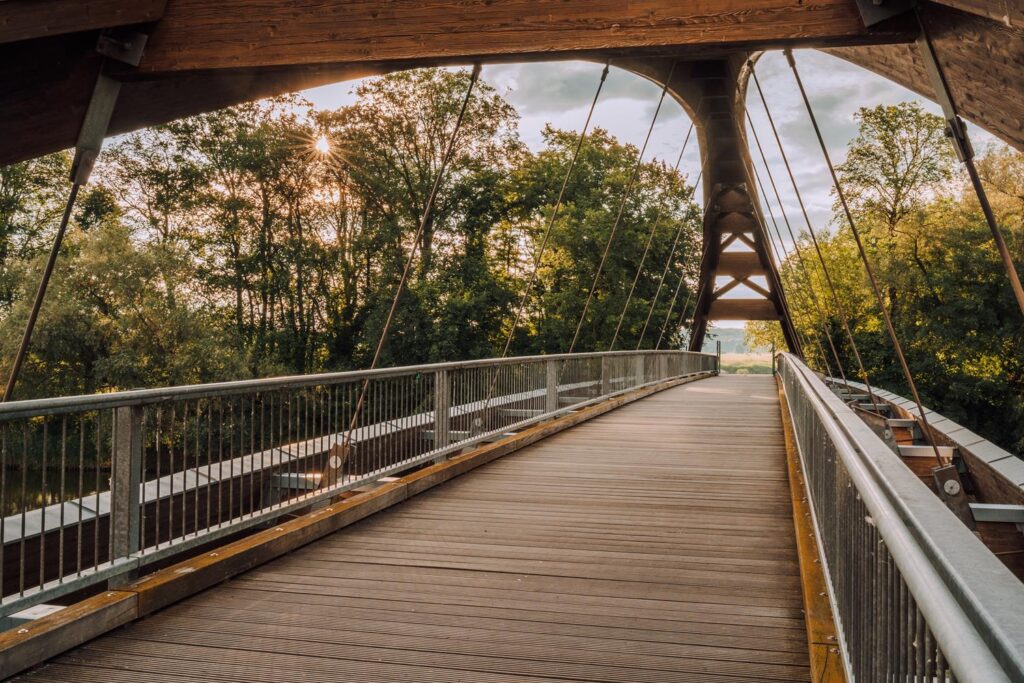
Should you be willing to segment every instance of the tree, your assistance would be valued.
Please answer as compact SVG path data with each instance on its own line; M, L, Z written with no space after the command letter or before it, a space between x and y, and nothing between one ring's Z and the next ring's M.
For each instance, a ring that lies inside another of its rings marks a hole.
M30 395L51 395L268 375L366 367L375 347L404 264L412 254L417 263L400 303L381 362L389 365L493 356L503 348L517 304L532 277L532 262L579 133L547 129L544 148L534 155L519 140L516 111L485 82L475 88L423 240L412 241L469 81L467 71L425 70L375 78L360 85L355 104L330 112L316 111L295 95L241 105L123 136L104 153L92 186L82 193L40 321L23 380ZM590 133L511 352L565 351L638 153L602 130ZM678 278L695 270L700 219L686 180L659 161L642 164L578 348L601 348L608 345L650 230L658 229L624 322L620 349L635 346L675 235L682 235L645 344L654 345ZM0 322L7 333L0 352L11 357L66 190L67 156L61 155L6 169L0 179L0 217L9 240L4 263L10 303ZM327 155L316 150L321 135L331 141Z
M925 405L1019 453L1024 453L1024 326L975 196L953 174L951 153L938 118L921 111L916 105L907 104L860 111L861 133L851 143L841 176L858 226L866 237L868 255L886 291L895 326ZM906 396L908 392L843 215L836 212L837 231L818 236L831 274L849 317L856 343L872 382ZM1024 233L1021 222L1024 204L1020 178L1024 165L1021 155L1000 145L987 150L978 160L1009 241L1020 254ZM804 335L821 334L819 322L806 297L790 296L795 322ZM848 376L857 369L851 351L831 307L828 325ZM806 285L792 258L782 265L781 273L787 292L798 292ZM808 259L813 287L822 303L830 299L816 259ZM773 331L762 325L749 325L752 340L767 341ZM806 235L799 239L806 255L814 253Z
M927 236L921 229L920 215L924 208L953 178L954 153L945 135L945 122L941 117L924 111L917 102L904 102L896 105L860 109L856 116L859 126L858 136L849 144L846 159L837 169L842 186L872 253L872 259L887 286L888 302L894 317L898 315L899 291L896 271L910 264L918 269L926 292L936 301L938 296L932 273L920 255ZM916 292L907 292L906 296L915 296Z
M530 334L536 338L523 349L533 352L563 352L567 347L580 316L639 152L634 146L621 144L606 131L596 127L588 137L566 190L564 204L556 221L538 278L537 289L531 297ZM617 229L609 259L600 278L577 348L582 351L607 348L637 269L646 239L656 222L657 232L624 323L620 348L632 348L637 342L676 233L682 228L681 242L666 279L673 287L685 271L692 272L699 254L700 212L692 200L694 188L662 162L644 162ZM547 147L523 166L514 182L520 194L523 236L533 245L526 253L535 255L579 133L549 128L544 131ZM652 319L659 322L666 316L671 294L663 291ZM652 347L657 337L657 331L645 339ZM526 259L520 268L528 268L533 259Z

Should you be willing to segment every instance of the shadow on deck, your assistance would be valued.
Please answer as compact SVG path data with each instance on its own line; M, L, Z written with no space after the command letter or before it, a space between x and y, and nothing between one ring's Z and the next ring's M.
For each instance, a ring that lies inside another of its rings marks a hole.
M808 657L778 396L772 377L723 376L669 389L551 437L135 623L90 642L17 679L25 681L448 681L744 681L809 680Z

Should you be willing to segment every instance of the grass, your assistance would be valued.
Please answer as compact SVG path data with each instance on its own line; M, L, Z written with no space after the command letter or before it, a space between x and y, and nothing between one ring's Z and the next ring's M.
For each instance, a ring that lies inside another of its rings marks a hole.
M764 353L723 353L721 359L721 370L723 374L772 374L772 357L770 353Z

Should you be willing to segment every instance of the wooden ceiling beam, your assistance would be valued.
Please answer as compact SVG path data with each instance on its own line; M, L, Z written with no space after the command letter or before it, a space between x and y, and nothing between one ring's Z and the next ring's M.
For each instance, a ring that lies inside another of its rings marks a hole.
M994 20L1008 27L1024 28L1024 6L1017 0L932 0L937 4L944 5L959 10Z
M162 17L168 0L2 0L0 4L0 44L98 29L157 21Z
M948 8L936 3L929 3L924 15L939 61L943 68L954 98L964 118L987 130L1019 150L1024 151L1024 29L1012 28L980 16ZM825 51L883 76L927 98L936 99L917 46L913 44L895 44L869 48L853 47L829 49Z
M326 3L321 0L170 0L164 16L152 33L139 73L340 63L539 56L555 53L706 46L815 46L886 43L908 39L903 23L865 29L854 0L703 0L697 3L674 0L404 0L338 0Z

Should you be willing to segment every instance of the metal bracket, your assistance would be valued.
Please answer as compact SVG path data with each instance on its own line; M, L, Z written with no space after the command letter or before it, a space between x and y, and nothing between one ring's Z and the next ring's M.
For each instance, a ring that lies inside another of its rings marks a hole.
M71 170L71 181L82 186L87 183L102 147L122 84L106 74L106 60L113 59L137 67L148 36L134 31L109 31L101 34L96 48L105 58L100 70L79 134Z
M869 27L891 18L905 13L914 8L914 0L855 0L865 26Z
M970 509L974 519L978 522L1010 523L1015 525L1020 532L1024 535L1024 505L970 503Z
M947 127L946 135L951 139L960 162L965 163L974 157L974 151L969 139L965 122L961 118L951 98L948 85L941 70L933 46L923 29L916 41L937 102L941 106Z
M932 473L939 496L950 510L971 530L975 530L975 518L971 511L969 502L958 472L955 465L951 464L933 468Z
M113 29L103 32L99 37L96 49L98 53L112 59L123 62L132 66L138 66L141 60L144 49L149 35L140 32L123 29Z

